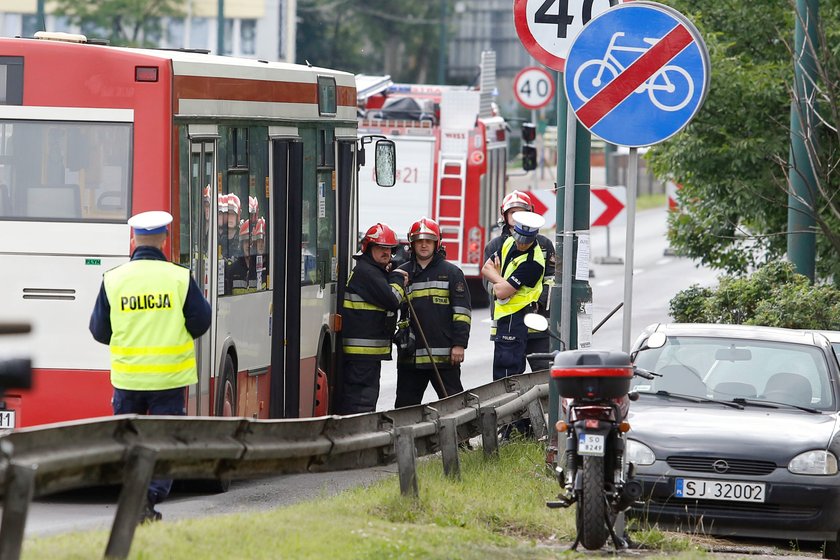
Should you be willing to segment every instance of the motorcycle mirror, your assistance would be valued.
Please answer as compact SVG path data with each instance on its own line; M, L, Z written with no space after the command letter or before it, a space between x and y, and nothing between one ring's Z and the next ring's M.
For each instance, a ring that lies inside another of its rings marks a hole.
M542 315L535 313L528 313L523 318L525 325L530 329L535 331L544 332L548 330L549 324L547 319Z
M660 348L666 344L667 338L665 334L661 332L653 332L649 337L646 343L647 348Z

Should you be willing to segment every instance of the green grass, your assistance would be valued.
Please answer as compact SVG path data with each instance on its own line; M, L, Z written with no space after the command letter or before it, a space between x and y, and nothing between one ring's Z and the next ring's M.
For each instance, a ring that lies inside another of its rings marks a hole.
M667 195L663 193L664 194L653 194L638 196L636 203L636 207L637 211L642 210L665 206L667 201Z
M545 468L543 446L533 442L521 441L502 446L498 460L486 461L481 450L461 454L461 480L449 480L443 474L440 458L431 458L418 464L419 498L401 498L398 478L394 476L365 488L358 488L338 495L262 513L228 515L172 522L162 522L138 527L129 557L133 559L270 559L281 558L304 559L449 559L468 560L557 558L574 540L574 510L549 510L543 503L557 494L558 486ZM24 559L86 559L102 557L109 536L105 530L26 539L23 548ZM662 552L659 557L699 558L708 556L691 545L690 539L652 531L638 535L653 548ZM564 558L586 557L582 548L580 554L566 553Z

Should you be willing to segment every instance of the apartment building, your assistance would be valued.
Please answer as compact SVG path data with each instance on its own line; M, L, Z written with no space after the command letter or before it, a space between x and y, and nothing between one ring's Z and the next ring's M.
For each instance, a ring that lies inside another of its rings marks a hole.
M224 41L223 54L264 60L293 62L295 58L296 0L223 0L224 18ZM213 53L218 53L218 12L219 0L182 0L182 17L161 18L161 32L144 38L153 44L165 48L205 49ZM42 28L38 14L37 0L0 0L0 35L8 37L20 36L29 37ZM86 34L91 37L101 37L107 35L100 30L80 28L69 24L66 18L55 14L53 2L45 0L44 9L46 30Z

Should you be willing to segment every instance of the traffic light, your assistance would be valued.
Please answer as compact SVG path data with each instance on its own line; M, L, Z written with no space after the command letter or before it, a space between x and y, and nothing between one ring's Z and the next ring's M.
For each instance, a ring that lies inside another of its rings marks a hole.
M521 133L523 142L527 143L531 143L535 141L536 137L536 128L534 124L526 122L522 124Z
M530 171L536 169L537 165L537 151L535 147L530 145L522 145L522 167L524 171Z
M524 171L530 171L536 169L537 165L537 153L536 148L532 144L536 138L536 127L531 123L523 123L521 128L522 150L522 167Z

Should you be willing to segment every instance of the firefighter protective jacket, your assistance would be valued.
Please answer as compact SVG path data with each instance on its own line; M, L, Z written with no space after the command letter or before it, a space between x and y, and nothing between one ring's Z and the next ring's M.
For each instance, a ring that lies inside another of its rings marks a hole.
M352 257L358 261L348 280L343 303L343 349L346 359L375 361L390 360L392 339L396 326L397 312L404 298L403 279L402 275L396 272L387 272L375 262L368 253Z
M398 268L409 272L409 284L407 288L407 295L422 329L431 351L430 357L414 319L409 317L410 311L405 304L402 309L402 321L408 320L416 341L414 355L399 356L400 363L410 365L420 369L432 369L431 361L444 366L449 366L452 346L467 347L471 324L471 308L469 291L466 285L463 272L455 265L446 260L445 253L438 250L424 270L413 259Z

